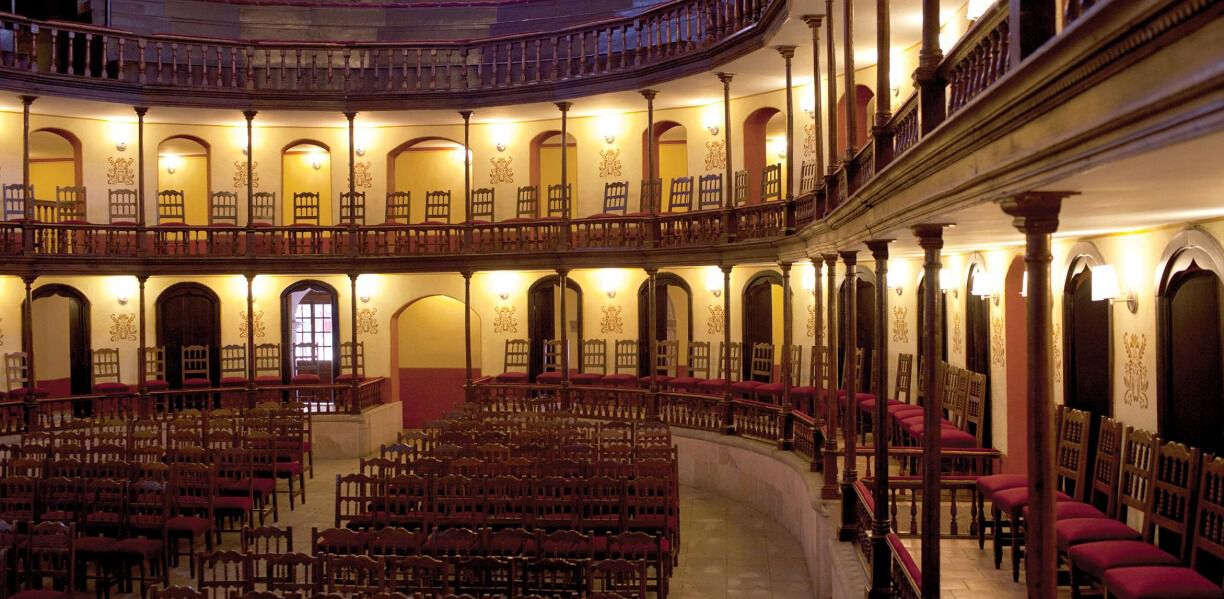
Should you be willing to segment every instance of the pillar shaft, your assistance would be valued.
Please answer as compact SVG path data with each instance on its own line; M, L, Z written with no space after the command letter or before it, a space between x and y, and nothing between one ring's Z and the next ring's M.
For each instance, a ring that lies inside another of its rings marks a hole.
M465 337L464 341L465 347L465 401L472 402L473 384L473 366L472 353L471 290L471 280L473 273L469 271L461 272L464 279L464 323Z
M843 0L843 20L844 32L843 55L843 69L845 81L845 134L846 144L844 161L849 162L853 160L858 148L858 133L856 125L857 109L854 64L853 18L854 12L852 0Z
M149 108L141 106L133 108L138 116L137 156L138 180L137 198L138 204L137 224L138 228L143 228L146 223L146 187L145 152L144 118Z
M837 400L837 378L834 366L836 361L837 341L833 328L837 324L836 307L837 303L836 288L836 268L838 255L833 253L823 255L827 271L826 308L826 321L828 328L826 339L826 351L824 368L827 373L824 409L826 425L824 459L824 484L821 496L827 499L838 498L839 490L837 483Z
M845 397L844 417L842 436L843 445L842 514L842 526L839 536L844 542L853 539L856 527L855 510L856 495L852 487L857 478L857 399L859 372L857 368L857 251L842 251L840 255L846 268L843 310L844 319L840 323L844 345L842 349L843 359L843 390Z
M820 35L821 15L805 15L803 18L810 28L812 33L813 65L813 106L814 140L816 159L816 173L823 173L825 169L824 164L824 152L822 131L823 127L823 114L821 98Z
M827 104L829 109L828 166L828 174L833 176L839 163L837 147L838 126L836 113L837 101L837 84L836 80L837 68L834 27L832 15L833 11L833 0L825 0L825 14L828 18L826 22L827 31L826 40L826 51L828 59L829 71L827 93Z
M874 490L875 510L871 534L872 552L870 599L888 599L892 597L891 573L891 553L886 539L891 528L889 507L888 412L888 339L886 328L889 318L887 290L888 256L888 245L892 240L870 240L867 244L875 261L876 291L875 301L876 309L873 332L875 359L873 363L872 373L876 394L873 437L876 485Z
M730 84L734 74L723 72L719 72L718 76L723 85L723 93L724 121L723 125L725 164L725 189L724 203L725 207L730 208L734 205L734 172L732 146L732 128L730 98Z

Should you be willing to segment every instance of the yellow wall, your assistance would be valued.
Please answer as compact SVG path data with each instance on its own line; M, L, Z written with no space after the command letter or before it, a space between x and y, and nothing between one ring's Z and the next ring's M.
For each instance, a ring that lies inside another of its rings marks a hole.
M34 330L34 343L35 375L40 380L56 380L69 378L71 374L69 335L69 299L61 296L44 297L33 301L32 317L38 325Z
M670 196L670 183L673 178L687 176L689 172L687 147L685 143L679 143L662 141L659 145L659 176L661 180L663 197L661 209L666 212ZM693 193L693 205L696 206L697 198L697 184L694 180Z
M403 151L394 160L396 191L408 191L411 195L411 222L416 223L425 221L425 202L427 191L451 191L451 221L456 224L465 220L464 188L462 150L458 148L417 148ZM513 198L513 193L504 194L496 215L500 219L513 217L513 204L507 209L504 198ZM382 222L382 214L375 221L373 214L367 213L368 222Z
M561 155L559 146L541 146L539 152L539 184L540 212L542 216L547 214L547 186L561 184ZM578 148L571 144L567 149L566 156L566 178L571 184L572 194L576 197L581 194L582 189L578 166ZM571 205L571 216L582 213L576 212L576 206ZM602 194L602 186L599 186L599 193Z
M402 368L465 368L465 346L463 338L464 322L464 310L462 302L450 297L437 295L419 299L400 312L396 333L399 337L398 366ZM473 369L481 370L481 332L478 316L474 315L471 339L473 350Z
M281 202L283 224L293 224L293 194L301 192L318 192L320 197L320 225L328 225L333 223L332 214L332 179L330 155L320 147L318 151L322 167L316 171L312 165L314 157L312 152L297 151L285 153L282 158L282 168L283 176Z
M166 169L163 158L158 161L158 179L157 190L181 190L184 194L186 223L196 225L208 225L210 194L208 175L209 159L205 156L180 156L178 160L178 165L174 174L170 174ZM153 195L146 199L146 207L150 209L148 222L154 225L157 221L157 196Z
M35 192L35 198L42 200L55 200L57 187L69 187L75 185L75 161L68 159L49 161L30 162L30 180Z

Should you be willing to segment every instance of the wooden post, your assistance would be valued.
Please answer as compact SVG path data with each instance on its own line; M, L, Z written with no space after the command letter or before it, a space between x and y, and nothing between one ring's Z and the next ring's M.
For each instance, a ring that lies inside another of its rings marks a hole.
M919 113L921 134L925 135L938 126L946 118L945 82L939 73L939 66L943 59L943 54L939 43L940 21L940 0L922 0L922 45L919 55L919 64L914 76L919 90Z
M820 41L819 37L822 15L804 15L803 19L810 29L812 34L813 57L813 109L814 135L816 159L816 173L824 173L824 149L822 144L823 112L821 102L821 93Z
M854 9L852 0L843 0L843 32L844 36L843 49L843 66L845 89L845 133L846 144L844 162L849 163L853 162L858 148L858 143L856 121L857 112L854 51L853 24Z
M782 274L783 314L783 350L781 365L781 372L783 388L780 406L780 421L778 445L779 449L788 450L793 447L794 435L794 423L793 412L790 399L792 371L796 366L792 363L793 331L793 303L791 287L791 274L792 262L782 262L778 264Z
M787 153L785 163L786 169L785 188L785 198L788 203L788 213L792 212L794 195L793 190L793 181L795 174L793 166L794 162L794 135L792 71L792 62L795 52L796 46L786 45L775 48L784 59L785 77L786 123L786 141ZM793 218L788 218L787 229L788 234L795 232Z
M473 398L473 376L472 357L471 330L472 326L471 319L471 280L473 273L468 270L461 273L464 280L464 299L465 361L465 402L471 402ZM564 300L564 291L561 298Z
M876 394L873 437L875 466L874 512L871 539L872 546L871 583L868 599L892 599L891 573L892 563L887 537L891 530L889 503L889 462L888 455L889 443L888 396L888 337L886 330L889 319L887 288L888 259L890 239L879 239L865 242L875 260L876 292L876 314L874 320L874 360L872 372Z
M356 216L355 177L355 120L356 112L349 111L344 113L348 124L348 193L350 206L349 211L349 245L346 252L351 256L356 256L358 252L358 229ZM356 310L355 306L357 301L354 293L353 303L354 307L353 358L353 366L356 367ZM356 402L355 390L357 380L354 372L354 402ZM353 278L353 288L355 293L355 274Z
M645 176L646 180L646 187L649 191L649 198L645 197L640 198L642 202L649 201L649 206L641 208L652 216L656 215L659 210L658 204L660 199L656 196L654 184L657 156L655 155L656 143L654 131L654 112L653 101L658 92L652 89L647 89L640 92L647 102L647 136L646 153L647 167ZM661 182L660 184L659 195L661 195Z
M569 346L567 304L566 297L568 286L568 269L558 269L560 291L559 295L560 299L561 348L561 404L563 409L570 409L570 375Z
M833 367L836 361L837 337L833 328L836 324L836 268L838 257L836 253L822 254L827 268L826 311L826 323L829 328L826 337L826 357L828 372L824 402L826 427L824 455L824 483L821 496L826 499L838 498L839 492L837 481L837 377Z
M826 185L837 185L833 178L840 163L837 147L837 139L838 127L836 111L837 103L837 84L836 79L837 67L835 43L835 28L833 22L833 0L825 0L825 15L829 17L826 23L827 30L826 43L826 50L829 66L829 71L827 93L827 100L829 111L828 164ZM830 205L827 209L833 209Z
M567 159L568 149L568 111L572 106L572 102L559 102L555 104L561 112L561 186L564 201L564 211L562 217L562 236L560 242L560 249L564 250L570 247L570 216L573 208L570 204L573 200L569 192L568 167ZM563 381L568 381L568 371L563 374ZM568 398L568 389L563 392ZM561 297L564 298L564 287ZM563 282L566 275L562 275Z
M147 347L146 302L146 283L149 276L142 274L137 276L138 284L138 352L137 361L138 383L137 390L140 395L147 393L146 382L145 355Z
M725 175L726 179L724 188L725 192L724 202L725 208L732 208L734 204L734 173L732 143L732 127L730 101L730 84L734 75L727 72L719 72L717 75L723 86L723 104L724 110L723 127L725 163Z
M823 302L822 293L823 289L822 272L822 264L819 254L811 257L811 263L814 273L813 304L813 342L811 359L812 363L812 377L811 384L814 390L811 401L808 407L808 414L814 417L818 416L817 403L822 390L818 388L820 367L820 352L823 345Z
M471 251L473 239L473 229L474 225L472 213L471 176L470 133L470 120L473 114L472 110L463 110L458 113L463 118L464 134L464 198L465 206L464 239L463 247L465 252ZM562 158L564 162L567 146L563 137L562 144Z
M1058 3L1053 0L1009 0L1009 53L1008 60L1013 68L1039 48L1056 34L1056 16Z
M893 157L893 132L891 124L891 106L892 86L890 78L890 0L876 0L877 59L876 72L876 111L873 130L875 171L878 172L891 162Z
M138 117L137 161L138 171L138 203L137 226L138 230L137 243L137 251L143 253L144 246L143 238L146 221L146 187L145 152L144 118L149 109L143 106L138 106L133 108Z
M730 435L735 433L733 398L731 388L733 377L732 373L730 316L731 304L731 281L732 265L723 265L721 268L723 275L722 297L723 301L723 343L724 353L722 357L724 364L723 372L724 386L723 390L725 411L723 433ZM741 345L741 360L744 358L743 349Z
M843 391L845 396L844 421L842 435L844 456L842 486L842 524L838 534L842 542L854 539L857 524L854 514L857 501L853 486L857 479L857 438L858 434L857 411L858 371L856 367L857 337L857 250L839 252L846 268L845 287L845 298L843 308L844 319L840 324L844 345L843 350ZM830 396L830 401L836 405L836 396ZM830 356L831 361L837 358Z
M22 102L23 118L23 128L22 189L24 220L28 222L33 221L35 216L33 195L31 191L30 168L30 107L37 97L23 94L20 98ZM27 247L32 247L33 234L26 234Z
M246 177L247 199L247 216L245 236L246 240L246 256L255 256L255 234L253 212L254 203L253 198L254 193L253 188L253 120L258 112L254 110L248 110L243 112L246 122ZM253 364L253 353L248 355L248 362ZM254 383L254 377L250 376L250 381L252 388ZM249 352L253 351L253 345L248 348ZM248 288L250 281L250 275L248 275Z
M32 304L32 286L37 277L28 275L22 277L25 289L25 300L22 306L21 316L22 320L22 351L26 356L27 376L24 399L27 431L33 430L36 420L37 397L34 392L37 380L35 367Z
M350 341L352 345L350 359L351 388L350 392L351 402L350 408L351 413L358 414L362 411L358 399L358 389L360 382L358 376L358 300L357 282L359 277L358 273L349 273L350 283L350 326L351 330Z
M647 285L648 321L648 347L649 375L650 379L649 388L652 395L658 392L657 368L658 364L658 358L657 305L657 268L647 267L645 270L648 277Z
M1029 514L1026 518L1026 577L1029 598L1052 599L1057 595L1057 544L1055 530L1056 479L1055 444L1051 338L1052 306L1050 270L1051 258L1051 235L1058 229L1058 216L1063 198L1073 194L1066 192L1027 192L1004 199L1001 205L1004 212L1013 217L1013 225L1026 236L1025 258L1028 286L1026 307L1027 331L1028 467Z
M930 431L939 431L942 407L937 395L940 384L937 380L938 350L936 342L939 329L936 322L939 316L937 294L941 266L940 253L943 246L942 232L946 224L924 224L911 227L925 253L924 279L927 283L927 291L923 296L923 329L920 333L920 361L922 372L919 376L923 382L922 393L924 400L924 429ZM941 506L939 501L923 501L921 517L921 548L922 598L927 599L939 598L940 594L940 536ZM922 494L923 498L940 497L941 483L941 440L938 434L926 434L924 438L922 460Z

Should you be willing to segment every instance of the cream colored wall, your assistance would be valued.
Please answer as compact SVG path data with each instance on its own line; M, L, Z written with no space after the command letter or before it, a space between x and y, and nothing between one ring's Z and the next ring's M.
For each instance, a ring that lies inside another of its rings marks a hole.
M314 192L319 193L320 225L330 225L336 222L332 217L333 213L332 172L331 157L322 147L316 150L299 149L284 153L281 160L282 170L282 181L281 186L284 201L280 204L280 223L293 224L294 213L293 198L294 193ZM317 152L320 168L316 170L313 166ZM337 207L335 214L338 214L338 202Z
M56 196L56 187L69 187L75 185L75 162L69 158L60 160L32 162L30 166L30 179L37 199L54 200Z
M460 300L440 295L422 298L408 306L399 316L395 334L399 334L398 366L402 368L463 368L466 362L465 344L463 338L463 305ZM474 325L471 336L473 349L481 348L480 327ZM481 353L473 351L473 369L481 370ZM427 339L430 343L421 343Z
M411 195L411 222L423 222L425 218L425 202L427 191L451 191L451 221L457 223L465 220L465 208L462 151L460 146L456 148L418 148L405 151L396 156L394 167L395 171L396 191L408 191ZM499 211L498 219L513 216L511 204L510 209ZM514 197L511 192L503 197ZM373 216L367 212L367 220Z
M208 173L209 169L209 159L204 156L183 156L177 158L177 166L173 174L169 173L166 166L166 159L159 158L157 171L158 175L157 191L174 190L182 191L184 195L185 219L186 223L194 225L207 225L209 217L210 194ZM152 207L152 213L147 217L149 223L155 223L157 218L157 197L155 193L146 197L146 207Z
M41 325L35 329L34 348L35 374L39 380L53 380L66 379L71 376L69 315L69 299L60 295L36 299L33 304L32 312L33 320Z

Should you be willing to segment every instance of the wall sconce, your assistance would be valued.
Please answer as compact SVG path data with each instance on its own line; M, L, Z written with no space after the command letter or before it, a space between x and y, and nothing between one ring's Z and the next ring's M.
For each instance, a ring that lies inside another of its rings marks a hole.
M127 148L127 143L121 140L116 142L115 147L118 152L124 152Z
M242 146L240 150L243 156L249 155L248 154L248 149L245 145L243 146Z
M126 306L130 299L125 291L116 297L117 303L121 306Z
M498 141L495 146L498 152L505 152L507 148L507 144L503 141Z
M623 284L624 276L622 271L614 269L606 269L599 272L599 279L600 289L606 294L609 299L615 298L619 289Z
M317 171L321 169L322 165L322 160L320 156L316 155L312 155L311 160L311 166L313 170Z
M365 294L359 295L359 300L363 303L369 303L371 296L367 293Z
M715 298L720 297L723 289L723 279L721 271L718 267L709 267L706 272L705 283L706 288Z
M357 146L354 151L356 156L361 157L365 155L366 151L364 147L362 146Z
M719 126L715 125L708 125L707 130L711 136L716 136L719 134L720 130Z
M508 291L506 290L502 290L498 292L498 296L502 301L508 300L508 299L510 295Z
M167 165L166 169L168 173L168 174L172 175L176 173L177 169L176 167L171 165Z
M939 287L941 292L945 293L951 293L954 298L959 298L958 290L953 281L949 271L941 269L939 279Z
M1131 313L1136 313L1138 305L1137 296L1133 290L1123 291L1119 284L1116 270L1113 265L1104 264L1092 267L1092 280L1091 299L1095 301L1106 300L1112 304L1120 302L1124 302Z
M983 299L990 298L994 298L994 304L998 305L999 299L987 272L983 270L974 273L970 293L975 296Z
M610 145L614 143L615 141L615 135L609 133L604 135L603 138L606 143Z
M904 277L897 272L892 270L889 270L886 275L886 279L885 283L887 288L893 289L898 296L903 295L903 281Z

